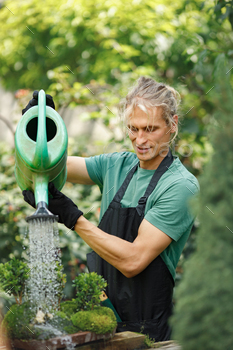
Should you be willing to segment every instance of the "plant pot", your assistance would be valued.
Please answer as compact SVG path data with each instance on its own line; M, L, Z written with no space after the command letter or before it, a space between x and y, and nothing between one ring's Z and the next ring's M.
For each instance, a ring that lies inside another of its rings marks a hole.
M78 345L95 341L102 340L106 340L110 339L115 335L116 329L112 333L102 334L98 334L90 332L83 332L81 331L77 333L73 334L56 337L48 340L23 340L13 339L12 342L14 349L31 350L47 350L47 349L51 350L62 349L66 348L69 344Z

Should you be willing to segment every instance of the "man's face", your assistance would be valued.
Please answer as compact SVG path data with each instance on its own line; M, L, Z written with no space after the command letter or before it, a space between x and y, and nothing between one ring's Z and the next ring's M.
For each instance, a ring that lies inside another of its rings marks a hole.
M148 113L144 112L137 106L131 116L129 116L127 123L128 133L134 149L138 158L140 162L140 167L146 169L156 169L160 163L166 155L168 151L168 147L171 133L175 133L175 128L167 125L165 121L162 117L162 108L158 107L153 109L148 109ZM177 116L173 116L176 123L177 123Z

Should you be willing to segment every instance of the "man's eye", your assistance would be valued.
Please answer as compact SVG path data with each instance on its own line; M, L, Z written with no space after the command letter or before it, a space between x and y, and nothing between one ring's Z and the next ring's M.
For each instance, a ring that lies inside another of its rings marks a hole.
M158 128L154 127L148 127L147 129L146 127L146 132L152 132L156 130Z
M137 130L138 129L132 126L130 126L129 125L128 130L132 132L136 132Z

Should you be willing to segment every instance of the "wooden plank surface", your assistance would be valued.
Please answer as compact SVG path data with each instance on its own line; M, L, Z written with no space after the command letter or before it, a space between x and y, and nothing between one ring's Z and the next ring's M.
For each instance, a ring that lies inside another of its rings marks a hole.
M181 348L178 344L173 341L163 341L165 342L160 342L154 343L152 347L149 349L148 350L160 349L163 350L181 350Z
M146 349L145 342L144 344L145 335L139 334L132 332L121 332L123 333L118 333L111 339L106 341L102 341L88 344L76 347L77 350L129 350L142 349Z
M159 349L164 350L181 350L181 347L173 341L169 341L159 342L152 344L150 349L145 345L145 335L132 332L124 332L118 333L112 338L108 340L104 339L100 340L96 337L95 340L87 337L92 333L83 332L83 337L85 334L86 338L85 340L81 339L79 343L76 338L76 344L75 349L80 350L141 350L145 349L150 350ZM58 349L56 345L51 343L49 344L46 342L40 342L40 347L31 345L38 345L36 344L30 344L30 347L25 347L25 343L23 347L19 346L22 344L14 344L16 349L24 349L31 350L35 349L46 350L53 350ZM59 344L59 348L64 347Z

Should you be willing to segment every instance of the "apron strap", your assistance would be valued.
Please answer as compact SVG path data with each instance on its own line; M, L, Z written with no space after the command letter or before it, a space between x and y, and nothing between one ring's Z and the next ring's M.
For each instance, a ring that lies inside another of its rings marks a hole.
M171 164L172 164L173 160L173 156L171 152L171 151L170 147L167 155L160 164L153 175L149 184L144 194L139 200L136 209L139 215L140 216L144 214L145 210L146 203L148 198L155 188L159 180L162 176L168 169Z
M123 183L115 195L112 201L113 202L115 202L120 203L129 184L135 172L139 165L139 161L135 166L133 166L129 172Z
M138 204L136 208L137 211L140 216L144 213L147 200L149 196L153 191L157 184L160 178L166 171L172 163L173 161L173 157L170 149L170 147L167 155L160 164L158 168L156 170L143 196L139 199ZM115 195L110 205L114 207L114 202L119 204L122 199L127 188L133 176L139 165L139 161L129 172L123 183Z

